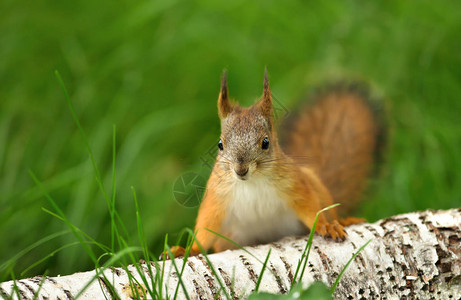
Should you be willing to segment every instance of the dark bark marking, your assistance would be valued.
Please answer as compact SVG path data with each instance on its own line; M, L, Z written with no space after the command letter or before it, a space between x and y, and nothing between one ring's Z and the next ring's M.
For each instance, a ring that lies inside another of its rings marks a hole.
M256 284L258 279L258 275L255 273L251 263L247 261L247 259L242 255L239 256L242 263L247 270L249 275L249 278Z
M21 298L26 299L27 299L26 294L27 293L23 290L17 285L17 289L19 292ZM12 292L12 296L13 295L16 293Z
M201 255L196 256L197 258L207 270L211 273L212 273L212 271L207 262L204 258L203 255L199 254Z
M452 268L451 262L449 263L442 263L440 264L440 268L442 272L443 273L447 273L451 272Z
M209 274L207 273L204 274L204 277L208 284L208 286L212 294L214 299L221 299L221 296L217 288L217 283L215 283L215 280L212 275L211 277L210 274L212 274L213 276L213 271L212 270L203 256L204 255L198 255L197 258L205 267L208 270ZM217 275L218 274L214 274L216 277Z
M0 289L0 295L5 299L9 299L10 297L10 296L1 286Z
M239 299L235 294L233 289L231 277L221 268L218 268L219 273L220 272L222 279L223 277L224 282L226 285L231 294L231 297L234 299Z
M153 272L150 272L153 270L149 270L148 266L147 268L147 263L144 259L140 259L139 261L139 265L142 269L145 275L149 277L150 278L152 278L152 276L151 276ZM117 268L116 268L117 270L119 269Z
M136 274L134 273L133 272L130 268L127 268L128 271L134 278Z
M98 279L100 283L104 289L112 298L113 299L120 299L119 297L112 286L111 285L104 277L100 276L99 275Z
M301 247L296 241L292 243L291 244L290 246L296 249L301 253L303 253L304 249L305 248Z
M352 231L362 238L364 238L364 236L363 232L356 230L358 229L353 229Z
M460 262L459 258L461 253L461 244L458 242L461 238L461 233L457 227L439 227L437 229L439 244L435 246L438 258L435 264L439 272L439 279L447 284L452 285L460 285L459 281L460 275L453 274L453 265ZM442 249L442 245L445 248L447 249ZM438 282L434 282L434 286L435 284Z
M408 228L408 231L402 233L404 234L411 235L411 238L416 240L420 239L419 229L417 225L411 222L409 218L390 218L385 220L381 223L381 227L385 230L385 234L381 239L386 254L390 257L404 256L404 262L400 263L394 259L393 263L394 267L387 267L386 269L390 281L396 283L392 289L401 291L408 290L408 294L405 295L412 299L413 299L415 295L414 288L414 282L407 280L407 275L417 276L418 272L416 265L414 251L413 247L410 245L403 244L403 237L394 237L394 228L395 226ZM396 276L400 276L402 273L402 280L397 281ZM397 223L392 226L385 226L392 222ZM397 272L395 274L393 269Z
M313 277L315 281L317 281L321 280L321 277L320 272L317 272L319 271L313 268L311 271L313 273Z
M392 218L388 218L379 223L378 225L382 227L385 232L384 236L383 237L386 237L393 234L395 230L393 229L388 228L385 226L389 223L396 223L394 224L398 226L398 225L403 224L403 226L416 226L416 225L412 223L409 219L405 217L401 218L397 218L391 217ZM410 232L411 230L413 228L410 228ZM381 236L377 235L380 237L381 239Z
M35 277L28 279L31 281L35 283L36 284L40 284L43 278L43 276L39 275L37 276L33 276Z
M411 298L415 295L413 282L407 281L407 276L417 276L418 272L416 265L413 247L410 245L403 244L403 238L399 237L395 238L393 234L394 230L383 227L384 230L387 230L391 232L385 234L382 240L383 245L385 245L385 252L391 257L395 257L400 255L404 256L404 262L401 263L394 260L394 268L397 272L397 274L392 274L392 268L388 267L387 270L391 282L396 282L393 289L397 289L400 291L409 290L407 295ZM394 219L393 222L403 223L402 225L398 224L399 227L404 226L408 228L408 231L403 233L411 235L415 240L420 239L419 228L407 218ZM402 280L397 282L396 281L396 275L403 273ZM400 283L404 284L400 285Z
M293 273L292 272L291 267L286 260L285 257L281 256L279 256L279 257L283 263L287 272L288 277L290 281L290 283L292 283L294 279L293 277Z
M56 285L57 284L57 280L56 282L53 278L47 276L46 279L47 280L51 282Z
M149 267L148 269L147 264L142 264L141 266L145 274L150 278L152 278L152 276L151 276L153 272L150 272L153 270L149 270Z
M357 248L355 244L351 241L350 243L355 251Z
M190 268L191 268L192 272L195 272L195 265L191 260L187 260L187 263Z
M450 227L439 227L438 229L441 231L447 231L456 232L458 229L458 227L454 226Z
M314 248L318 254L320 258L325 271L329 270L330 268L330 264L331 262L327 255L324 253L316 246Z
M121 274L121 271L117 268L111 266L111 267L108 268L113 272L111 273L114 273L118 278Z
M28 284L23 280L18 281L19 284L21 284L28 290L33 294L31 295L35 295L36 291L37 292L33 287Z
M280 250L281 251L285 251L285 249L281 244L277 242L273 242L271 245L275 246L273 247Z
M406 265L402 265L402 268L406 276L410 275L411 276L417 276L418 272L416 265L415 257L413 249L414 248L410 245L404 245L402 244L400 250L401 248L402 253L405 258Z
M459 288L460 283L454 283L453 279L461 276L454 276L453 271L453 264L460 260L456 258L461 254L461 245L459 241L461 240L461 233L458 226L450 227L438 227L429 221L424 221L424 223L436 237L440 244L435 245L436 254L438 258L435 265L439 272L440 273L427 282L425 289L432 293L436 291L441 282L448 284L450 289L455 288ZM440 290L436 293L439 294Z
M65 289L64 288L64 292L68 300L69 298L69 300L73 299L73 297L69 290Z
M374 236L379 239L381 238L381 236L374 227L373 227L369 225L365 225L364 228L365 228L370 232L374 235L372 236ZM362 237L363 239L363 236Z
M279 291L281 294L285 294L287 293L287 289L284 285L282 280L278 273L278 271L271 262L270 265L270 267L275 278L279 289Z
M459 245L457 244L461 243L461 237L460 237L456 235L451 235L448 237L449 245Z
M202 288L197 282L194 278L192 281L194 285L196 293L199 299L207 299L206 294Z
M390 217L390 218L383 219L383 220L379 222L379 227L380 225L383 229L387 230L386 229L384 226L388 224L386 223L396 222L400 219L394 217Z
M385 233L383 237L385 238L389 236L393 236L391 235L396 231L394 230L389 230L391 229L387 230L389 229L384 229L385 231Z
M362 255L362 253L359 253L356 257L356 259L358 259L363 268L366 268L366 263Z
M205 272L204 277L208 284L208 286L213 296L213 299L222 299L222 298L216 285L215 282L214 278L207 273L206 274Z

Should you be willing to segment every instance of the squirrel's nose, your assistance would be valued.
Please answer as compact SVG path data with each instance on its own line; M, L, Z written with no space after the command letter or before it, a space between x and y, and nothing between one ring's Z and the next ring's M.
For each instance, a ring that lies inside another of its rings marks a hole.
M244 179L242 178L248 173L249 169L247 165L240 164L236 164L235 166L234 164L234 171L239 178L240 176L240 179Z
M235 173L240 176L242 177L246 175L248 172L248 168L243 168L245 169L239 169L235 170Z

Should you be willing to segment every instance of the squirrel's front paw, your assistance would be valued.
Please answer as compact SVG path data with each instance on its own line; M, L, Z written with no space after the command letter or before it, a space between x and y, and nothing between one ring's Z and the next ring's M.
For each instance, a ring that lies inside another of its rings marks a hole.
M174 256L171 258L176 258L184 256L185 252L185 250L183 247L179 246L172 246L170 249L170 252L167 251L165 251L160 255L159 259L162 260L165 258L167 260L171 259L170 255L169 254L171 251L171 254Z
M184 248L180 246L172 246L170 249L170 251L173 256L173 258L184 257L186 252L185 248ZM164 257L167 260L171 259L171 258L168 251L164 251L160 256L159 260L163 260ZM195 256L201 253L200 251L194 249L194 246L189 252L188 256Z
M324 237L331 237L333 240L338 241L343 241L346 239L347 235L343 228L344 227L340 224L339 224L337 220L332 221L334 222L328 223L319 224L316 228L316 232L319 234Z

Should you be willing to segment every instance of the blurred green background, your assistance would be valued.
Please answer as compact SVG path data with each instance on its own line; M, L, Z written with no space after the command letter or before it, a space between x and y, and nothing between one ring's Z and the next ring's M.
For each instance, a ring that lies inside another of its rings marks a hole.
M194 225L196 209L183 207L173 199L174 181L185 172L201 172L206 179L209 169L202 167L200 158L217 142L219 131L216 103L222 69L227 68L230 93L244 105L250 105L262 92L263 67L268 66L274 96L289 109L312 88L329 80L359 78L371 83L390 109L389 122L391 137L383 174L374 184L360 212L371 221L398 213L424 209L459 207L461 199L461 128L461 4L457 1L209 1L205 0L109 1L24 1L2 0L0 8L0 264L38 240L66 228L62 222L42 211L41 207L52 208L28 175L29 168L34 172L73 223L101 242L110 243L109 215L85 148L54 73L57 69L63 77L102 174L107 190L111 190L112 123L117 126L117 209L129 230L136 237L135 211L130 186L134 186L137 191L149 247L155 253L160 253L166 232L173 237L182 227ZM95 267L79 245L58 253L23 276L31 276L49 270L51 274L66 274ZM59 247L75 241L70 234L50 241L30 252L15 264L16 274Z

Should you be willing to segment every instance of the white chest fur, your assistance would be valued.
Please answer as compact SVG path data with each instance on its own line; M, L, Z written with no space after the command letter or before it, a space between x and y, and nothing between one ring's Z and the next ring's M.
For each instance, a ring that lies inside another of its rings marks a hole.
M276 189L272 183L265 179L251 178L250 180L242 181L238 180L235 182L228 195L229 199L226 217L223 226L224 234L242 246L247 245L270 242L277 240L284 236L293 235L299 235L305 233L306 229L304 225L298 220L293 210L286 205L287 202L278 195Z

